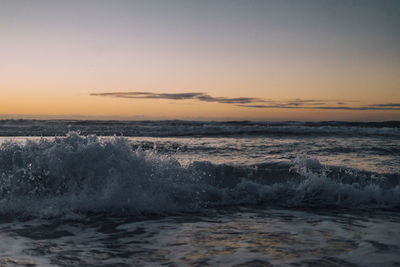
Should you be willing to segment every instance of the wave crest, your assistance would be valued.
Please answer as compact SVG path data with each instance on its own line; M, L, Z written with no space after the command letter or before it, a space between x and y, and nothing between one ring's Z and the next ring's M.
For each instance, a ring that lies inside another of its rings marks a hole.
M391 208L400 206L400 189L397 176L385 180L382 177L375 179L370 175L358 171L352 172L329 168L319 163L316 159L300 156L291 163L267 163L256 166L242 166L216 165L209 162L195 162L184 168L174 157L133 148L125 138L116 137L106 140L99 140L95 135L83 136L71 131L65 138L57 138L53 140L28 141L23 144L9 141L2 144L0 148L0 213L6 213L45 217L90 212L100 212L124 214L155 213L165 213L179 211L190 211L222 205L255 204L271 204L285 206L316 207L336 206L351 208L382 207Z

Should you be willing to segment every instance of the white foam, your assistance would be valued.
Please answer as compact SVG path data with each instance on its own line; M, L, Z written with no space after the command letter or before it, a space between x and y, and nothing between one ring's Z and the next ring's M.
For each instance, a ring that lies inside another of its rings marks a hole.
M47 217L63 215L68 217L81 212L101 212L135 214L142 213L162 213L174 211L191 211L212 206L226 205L271 203L286 206L321 207L325 206L358 207L400 207L400 189L398 185L384 189L379 183L360 181L356 175L351 183L345 183L329 178L323 171L323 166L315 159L301 156L293 161L291 170L298 173L297 179L283 177L281 181L277 181L273 184L267 184L247 178L232 177L229 171L221 176L208 179L217 166L210 163L193 165L186 167L181 166L177 160L168 155L160 155L152 151L133 150L126 139L117 137L101 140L94 136L81 136L77 133L71 132L64 138L29 140L25 143L13 142L4 142L0 148L0 213L17 213L36 216ZM267 180L271 177L263 177Z

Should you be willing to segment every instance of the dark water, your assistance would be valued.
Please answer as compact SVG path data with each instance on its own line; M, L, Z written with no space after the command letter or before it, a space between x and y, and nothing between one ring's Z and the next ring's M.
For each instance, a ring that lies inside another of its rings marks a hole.
M0 266L160 266L272 266L395 266L400 265L400 132L399 122L369 123L326 122L321 123L207 122L159 121L153 122L31 121L9 121L0 122L0 182Z
M202 213L171 214L162 216L111 216L104 214L88 215L76 220L49 219L11 220L4 220L1 225L0 264L31 266L35 264L42 266L58 265L63 266L227 266L375 266L397 266L400 260L399 231L400 217L398 212L382 211L314 210L274 209L266 207L235 207L237 208L212 209Z

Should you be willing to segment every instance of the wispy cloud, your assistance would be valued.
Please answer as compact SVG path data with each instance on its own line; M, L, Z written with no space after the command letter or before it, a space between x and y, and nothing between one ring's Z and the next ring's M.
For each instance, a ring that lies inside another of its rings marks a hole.
M176 100L193 99L199 96L205 95L202 93L197 92L181 93L162 93L162 94L147 92L109 92L105 93L93 93L89 95L96 96L107 96L111 97L128 98L132 98L153 99L169 99Z
M110 97L136 99L154 99L177 100L193 100L203 102L211 102L225 104L231 104L240 107L264 109L304 109L327 110L356 110L360 111L375 110L400 110L400 103L387 103L373 104L365 106L358 106L350 105L343 101L331 100L296 99L288 101L278 101L267 99L252 97L215 97L203 92L168 93L158 93L138 91L132 92L116 92L92 93L89 95L94 96Z
M397 105L393 107L392 106L388 107L384 106L385 104L381 104L372 106L319 106L301 105L297 105L295 106L286 104L266 105L245 105L241 104L236 106L252 108L269 109L275 108L276 109L306 109L327 110L356 110L360 111L375 110L400 110L400 105ZM383 106L379 106L379 105L383 105Z
M375 107L400 107L400 103L387 103L385 104L378 104L370 105L368 106Z
M397 107L392 107L368 106L361 106L357 107L345 106L340 106L338 107L334 106L330 106L314 107L317 109L322 109L341 110L400 110L400 105ZM380 105L384 105L386 104L382 104Z
M213 102L229 104L240 104L257 103L266 102L265 100L258 98L241 97L237 98L221 97L213 97L205 93L199 92L175 93L163 93L141 92L108 92L106 93L93 93L89 95L94 96L103 96L123 98L149 99L156 99L179 100L195 100L205 102Z

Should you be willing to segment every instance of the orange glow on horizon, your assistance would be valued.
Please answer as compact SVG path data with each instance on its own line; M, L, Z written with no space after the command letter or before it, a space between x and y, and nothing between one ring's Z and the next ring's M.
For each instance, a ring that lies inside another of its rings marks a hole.
M80 5L68 1L54 2L45 0L39 4L7 0L0 11L0 32L3 36L0 53L0 117L21 116L85 116L93 118L113 117L151 119L226 119L283 120L400 120L400 60L398 50L397 29L386 19L390 14L375 13L372 17L369 9L363 5L350 12L339 4L331 3L337 10L334 19L291 7L282 2L273 3L261 2L248 7L217 2L206 5L202 3L155 5L122 1L95 4L84 0ZM191 100L151 99L134 99L90 96L91 93L128 92L132 91L162 93L203 92L214 97L236 98L241 97L265 99L271 101L322 100L334 107L345 101L350 107L395 104L389 108L384 106L370 110L271 108L242 107L232 104ZM311 8L318 3L302 3ZM202 17L194 10L204 10Z

